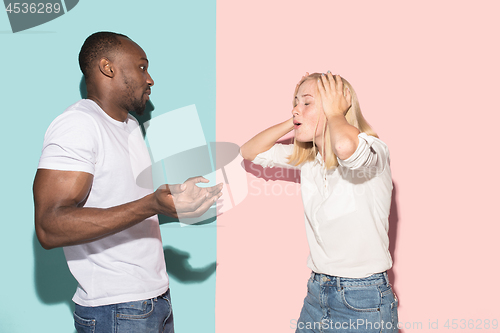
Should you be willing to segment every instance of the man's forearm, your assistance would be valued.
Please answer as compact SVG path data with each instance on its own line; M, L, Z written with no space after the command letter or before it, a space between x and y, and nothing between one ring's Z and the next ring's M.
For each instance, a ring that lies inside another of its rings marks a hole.
M159 212L154 193L137 200L121 205L109 208L95 208L63 206L55 208L41 216L35 216L35 222L37 235L43 247L48 249L57 247L75 245L92 241L126 229ZM175 212L172 202L172 210L174 216Z

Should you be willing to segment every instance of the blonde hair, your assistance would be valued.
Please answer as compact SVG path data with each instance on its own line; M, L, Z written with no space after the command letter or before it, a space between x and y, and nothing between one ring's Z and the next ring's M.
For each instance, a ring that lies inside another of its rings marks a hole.
M355 127L361 132L371 136L378 137L375 132L364 118L361 112L358 99L355 91L349 82L341 77L345 93L348 88L351 94L351 105L345 115L347 122L351 125ZM300 142L294 139L294 148L292 153L288 159L290 164L297 166L308 161L314 161L318 152L318 149L314 141L314 135L312 142ZM330 133L327 123L325 122L324 128L322 129L325 154L322 154L325 162L326 169L335 169L338 165L337 156L334 154L331 146ZM301 84L308 80L314 80L316 83L323 73L313 73L302 79L297 86L294 92L293 99L293 107L295 107L297 103L295 97ZM319 122L319 118L315 130L316 131Z

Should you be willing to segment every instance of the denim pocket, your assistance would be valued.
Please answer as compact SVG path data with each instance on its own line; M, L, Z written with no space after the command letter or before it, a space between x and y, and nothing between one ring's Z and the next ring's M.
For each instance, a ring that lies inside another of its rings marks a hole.
M75 313L73 313L74 320L74 324L77 332L80 333L94 333L95 331L95 319L85 319L79 316Z
M141 319L149 317L153 313L154 307L154 301L150 299L148 300L137 301L122 303L117 305L116 312L116 317L123 319Z
M170 293L169 293L165 296L160 297L165 300L167 303L168 308L168 312L165 319L163 324L165 325L165 324L171 316L172 314L172 306L171 302Z
M341 297L343 302L346 307L352 310L360 312L373 312L380 311L381 298L381 294L377 286L373 286L353 287L348 286L346 287L342 287L341 292Z

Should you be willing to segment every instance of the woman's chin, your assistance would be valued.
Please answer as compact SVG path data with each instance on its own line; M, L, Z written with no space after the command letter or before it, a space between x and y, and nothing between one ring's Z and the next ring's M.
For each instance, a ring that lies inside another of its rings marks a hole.
M299 142L304 143L312 142L313 141L312 138L306 139L308 138L302 138L299 136L295 136L295 141Z

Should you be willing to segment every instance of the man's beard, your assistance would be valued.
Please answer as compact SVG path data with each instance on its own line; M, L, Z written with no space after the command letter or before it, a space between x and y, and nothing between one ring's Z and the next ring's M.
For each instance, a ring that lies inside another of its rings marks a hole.
M142 116L144 114L146 107L146 102L144 103L140 104L142 105L137 104L134 108L135 113L140 116Z
M134 112L138 115L140 116L144 114L146 107L146 101L144 101L144 95L146 91L143 92L140 99L133 98L135 90L130 86L130 84L128 79L125 75L124 77L124 82L127 88L127 98L124 102L124 106L126 110L130 113L130 112Z
M134 112L138 115L140 116L144 114L146 107L146 102L145 102L135 99L130 98L130 94L128 99L123 102L123 106L129 113Z

